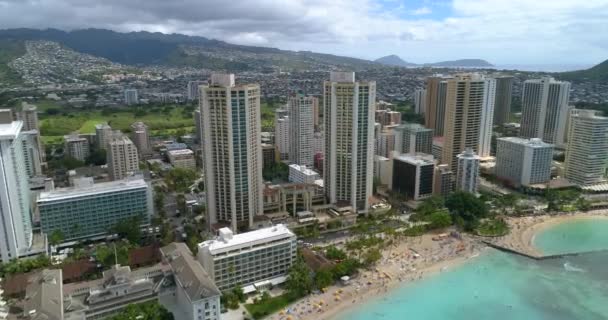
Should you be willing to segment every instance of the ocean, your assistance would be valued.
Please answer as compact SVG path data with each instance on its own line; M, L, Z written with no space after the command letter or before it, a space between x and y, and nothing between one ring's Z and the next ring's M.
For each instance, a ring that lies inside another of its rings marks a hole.
M537 320L593 320L608 319L608 255L608 251L551 260L536 261L490 249L480 256L452 269L426 279L405 285L338 316L339 320L404 319L429 320L461 320L482 319L501 320L514 319ZM552 253L579 252L608 248L608 220L586 220L561 224L544 231L536 237L535 244L544 252Z

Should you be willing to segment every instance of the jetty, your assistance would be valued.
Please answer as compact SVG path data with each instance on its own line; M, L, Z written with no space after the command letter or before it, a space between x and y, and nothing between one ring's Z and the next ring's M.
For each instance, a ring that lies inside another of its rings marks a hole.
M501 245L493 243L488 241L482 240L483 243L488 246L497 250L520 256L530 259L537 260L544 260L559 259L568 257L585 255L590 254L594 254L602 252L608 252L608 250L597 250L581 252L566 253L550 255L538 255L524 252L516 249Z

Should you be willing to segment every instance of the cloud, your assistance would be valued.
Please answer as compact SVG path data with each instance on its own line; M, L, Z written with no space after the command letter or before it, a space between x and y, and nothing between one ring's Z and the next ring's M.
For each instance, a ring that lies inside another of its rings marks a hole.
M588 63L601 61L608 57L608 0L573 1L569 0L534 1L526 0L421 0L416 7L396 0L171 0L0 0L0 28L30 27L39 28L53 27L67 30L92 27L126 31L145 30L203 36L241 44L263 45L298 50L311 50L373 59L391 53L399 54L408 61L421 62L469 57L482 58L497 63Z
M428 7L424 6L426 7L421 7L412 11L411 14L414 15L427 15L432 13L432 10Z

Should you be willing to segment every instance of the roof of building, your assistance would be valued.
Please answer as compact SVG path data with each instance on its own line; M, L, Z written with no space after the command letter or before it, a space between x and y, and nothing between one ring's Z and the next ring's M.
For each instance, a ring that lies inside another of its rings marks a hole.
M167 246L161 248L161 252L166 258L171 266L175 276L192 302L197 301L202 299L220 295L221 293L204 269L194 258L189 248L183 243L172 243Z
M415 165L434 165L434 157L431 155L422 153L419 153L415 154L401 154L394 156L394 160L405 162Z
M431 132L434 130L424 127L423 125L416 123L404 123L398 126L394 129L399 131L407 129L410 130L414 130L420 132Z
M505 137L503 138L499 138L496 140L501 141L505 141L518 144L524 145L535 148L546 148L553 147L554 145L547 143L543 142L542 139L536 138L529 139L518 137Z
M29 280L26 290L26 294L24 302L24 312L30 319L49 320L63 320L63 304L62 281L62 275L61 270L56 269L50 270L46 269L33 275Z
M194 153L192 150L188 149L179 149L177 150L168 150L168 154L171 156L186 155L193 155Z
M217 254L229 251L239 247L247 245L248 246L259 243L264 243L280 239L290 238L295 236L284 224L278 224L274 226L234 235L230 229L226 228L220 229L220 234L224 233L225 234L213 240L208 240L198 244L199 249L204 248L208 250L212 254Z
M316 176L320 174L317 172L305 166L296 164L292 164L288 166L290 167L289 168L297 171L305 175L306 176Z
M14 139L18 135L21 130L23 123L22 121L13 121L10 123L1 123L0 126L0 139Z
M140 178L131 178L115 181L98 183L88 186L81 187L75 188L77 187L60 188L47 192L41 192L38 197L37 202L41 203L80 197L90 195L98 195L102 193L106 193L133 189L146 188L149 186L143 178L139 177Z

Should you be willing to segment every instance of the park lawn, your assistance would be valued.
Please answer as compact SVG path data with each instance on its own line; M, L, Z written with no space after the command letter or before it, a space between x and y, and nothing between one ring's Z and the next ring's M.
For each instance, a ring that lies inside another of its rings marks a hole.
M95 126L98 124L103 124L107 122L103 119L94 119L92 120L88 120L80 127L78 131L81 133L95 133Z
M63 136L41 136L42 143L45 145L58 144L62 144L64 140Z
M297 299L293 299L293 297L287 294L283 294L283 295L272 297L263 302L259 302L251 304L246 304L245 307L254 319L261 319L268 315L278 311L284 308Z

